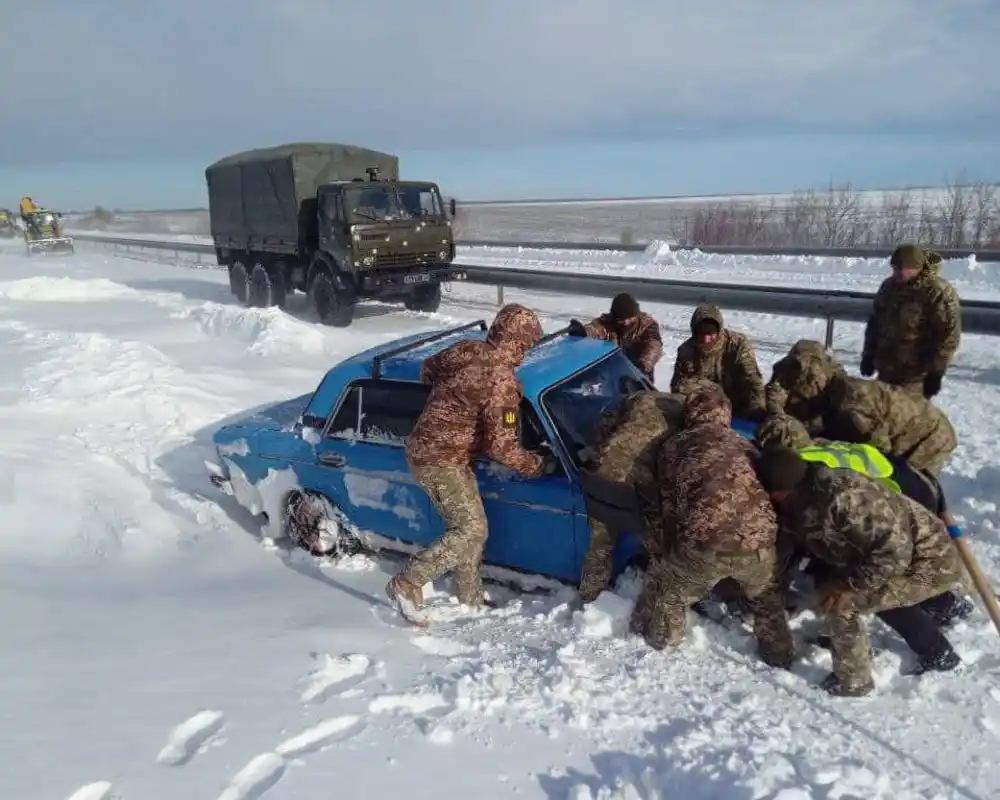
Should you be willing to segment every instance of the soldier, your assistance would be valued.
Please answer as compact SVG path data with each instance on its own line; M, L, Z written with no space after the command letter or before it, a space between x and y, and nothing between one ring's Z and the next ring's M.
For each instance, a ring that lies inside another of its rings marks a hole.
M423 606L423 586L454 568L456 593L461 603L477 607L485 602L479 566L487 536L487 521L473 467L474 458L484 456L529 477L551 471L552 460L522 448L517 436L517 419L522 395L516 369L543 334L537 315L523 306L509 303L498 312L485 340L463 340L424 361L420 378L432 386L426 405L409 438L406 453L411 472L430 497L444 521L444 535L431 546L413 555L403 570L390 581L385 589L392 603L414 624L423 624L418 611Z
M625 484L635 489L644 512L645 527L640 533L649 552L660 542L658 487L656 480L656 458L662 441L677 430L681 421L680 400L670 395L653 391L641 391L627 397L615 412L602 421L595 439L594 454L587 466L591 472L607 480ZM589 549L584 561L579 587L580 600L585 603L593 602L608 586L613 568L612 557L621 532L592 517L589 521L591 533Z
M762 659L771 666L790 667L795 653L779 586L779 565L775 545L777 530L775 511L755 472L756 451L752 444L731 428L731 405L719 387L712 391L689 394L685 401L685 429L663 442L658 459L663 531L662 556L653 559L643 592L654 592L647 621L633 615L632 631L645 629L645 639L655 650L680 641L687 632L686 609L701 599L723 578L733 578L741 585L754 611L754 626ZM640 597L636 611L644 606Z
M940 276L941 256L936 253L926 253L914 245L902 245L895 250L890 260L893 274L882 283L875 297L872 311L865 330L860 373L867 378L876 373L879 380L930 398L940 392L942 380L960 344L961 330L960 300L954 288Z
M816 388L801 376L822 376L825 380L829 376L846 374L841 366L821 343L811 340L799 340L793 345L788 354L773 365L771 377L765 387L765 405L767 414L787 413L804 422L811 435L818 435L823 429L822 410L815 399L818 393Z
M722 311L712 304L698 305L692 315L690 325L692 336L678 347L670 391L684 393L684 383L695 377L706 378L721 386L733 406L733 415L738 418L757 420L763 417L765 406L765 392L763 379L750 341L744 334L725 328Z
M937 475L957 445L956 434L947 416L925 398L882 382L848 377L839 364L817 342L799 341L789 354L774 365L771 400L784 397L784 411L804 422L811 436L821 436L830 440L871 444L886 455L906 460L913 467Z
M633 364L653 383L656 365L662 357L663 351L660 327L652 315L641 311L638 302L630 293L620 293L614 297L609 313L602 315L586 325L577 320L571 320L568 331L570 335L608 340L620 347Z
M822 463L832 469L849 469L881 483L894 492L901 493L917 502L939 517L947 526L947 502L942 488L933 476L914 468L906 460L883 454L872 445L830 441L818 438L810 438L803 424L789 415L781 414L769 417L758 426L754 440L762 448L779 445L793 450L805 461ZM949 590L920 604L920 608L941 626L970 615L974 609L972 601ZM919 643L904 629L896 628L892 621L884 620L892 627L919 653ZM909 627L926 627L927 623L918 619L912 621Z
M820 586L818 606L829 622L833 672L822 683L823 689L836 696L861 696L874 690L868 644L862 615L913 606L948 589L961 578L960 562L942 520L916 502L852 470L832 470L822 463L808 463L787 447L773 446L763 451L758 467L761 480L778 509L780 523L797 544L830 567L828 579Z

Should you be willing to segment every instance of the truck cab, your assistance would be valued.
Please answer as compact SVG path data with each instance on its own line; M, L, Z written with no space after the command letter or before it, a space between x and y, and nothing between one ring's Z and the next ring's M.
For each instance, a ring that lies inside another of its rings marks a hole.
M381 181L374 174L368 181L358 180L324 185L318 190L317 201L319 249L347 262L363 283L368 274L375 275L380 271L402 268L451 264L455 251L451 226L438 187L435 183L404 181Z

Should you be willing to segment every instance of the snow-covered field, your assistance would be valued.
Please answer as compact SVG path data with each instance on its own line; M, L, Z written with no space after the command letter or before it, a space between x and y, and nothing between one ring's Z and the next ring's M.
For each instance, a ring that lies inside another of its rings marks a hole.
M585 614L569 610L570 591L515 597L502 610L470 618L455 613L437 629L419 631L398 624L381 592L396 562L361 558L327 566L260 541L260 524L209 487L203 465L213 427L249 408L310 391L325 370L343 356L401 334L493 315L495 296L488 287L455 286L436 316L366 304L349 332L317 326L298 296L287 312L243 309L232 302L222 271L186 269L80 250L75 257L24 258L16 246L0 245L0 418L0 605L3 609L0 709L3 725L0 797L88 800L344 798L572 798L776 800L983 799L1000 796L1000 686L1000 641L981 610L950 633L967 666L962 673L909 678L898 674L911 658L902 645L879 628L876 696L836 701L812 687L828 669L828 657L811 653L789 674L766 669L754 658L752 641L699 622L681 651L655 653L623 632L636 586L627 581ZM1000 563L997 450L1000 379L994 340L968 335L940 399L962 437L945 479L955 511L964 518L984 568L995 577ZM822 322L732 312L729 322L753 335L764 370L799 337L822 337ZM603 311L600 300L506 293L542 313L547 329ZM670 351L685 337L690 308L652 305ZM855 370L861 326L837 324L836 351ZM753 260L760 279L794 273L792 261ZM968 275L970 291L1000 292L994 276L976 271ZM830 263L822 275L861 278L865 268ZM698 269L734 272L744 266L706 260ZM657 369L660 383L669 379L672 357Z

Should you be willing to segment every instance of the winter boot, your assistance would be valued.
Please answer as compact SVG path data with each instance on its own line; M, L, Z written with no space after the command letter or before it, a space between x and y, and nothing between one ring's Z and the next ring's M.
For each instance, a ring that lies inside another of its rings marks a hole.
M971 615L975 609L975 605L969 598L960 596L949 591L928 600L921 604L922 609L927 613L941 626L948 626L959 620L964 619Z
M862 684L854 685L846 685L841 682L834 673L830 673L820 684L820 688L829 693L830 695L840 697L861 697L870 694L874 689L874 682L870 680Z
M904 674L912 676L918 676L930 672L946 672L953 671L961 665L961 659L955 651L949 648L921 657L914 668Z
M391 603L406 620L417 626L425 626L427 622L422 615L423 605L423 589L407 580L401 574L397 574L388 583L385 588L386 593Z

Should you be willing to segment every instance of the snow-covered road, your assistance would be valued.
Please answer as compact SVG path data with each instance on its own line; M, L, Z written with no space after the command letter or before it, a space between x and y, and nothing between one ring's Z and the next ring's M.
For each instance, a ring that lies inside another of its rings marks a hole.
M334 567L260 543L260 524L208 486L204 466L211 429L251 407L308 392L337 359L400 334L493 315L495 297L490 289L456 285L437 316L366 304L349 332L315 325L300 296L287 312L239 308L230 298L224 272L166 266L83 251L70 258L25 259L13 244L0 252L0 511L0 605L3 611L0 798L108 799L373 797L725 798L729 800L988 798L999 796L1000 642L981 610L951 634L967 665L963 674L899 677L910 657L902 644L880 630L876 696L858 701L830 699L810 686L829 668L826 656L810 655L790 675L762 668L746 639L698 623L683 651L656 654L622 632L636 587L627 582L583 615L567 609L567 594L516 597L505 609L475 618L457 616L441 630L417 631L397 624L381 591L396 564L359 557ZM1000 574L996 462L1000 379L994 340L969 335L940 400L962 437L945 481L956 511L966 519L978 557L992 577ZM822 322L733 312L729 321L754 337L764 370L799 337L822 337ZM543 313L547 329L603 311L599 300L506 293ZM669 353L684 339L690 309L655 305ZM838 324L836 350L856 370L861 326ZM1000 295L1000 280L966 266L969 290ZM830 263L822 275L875 275L874 269ZM791 262L757 265L758 275L796 273ZM670 378L671 356L657 370L661 384Z

